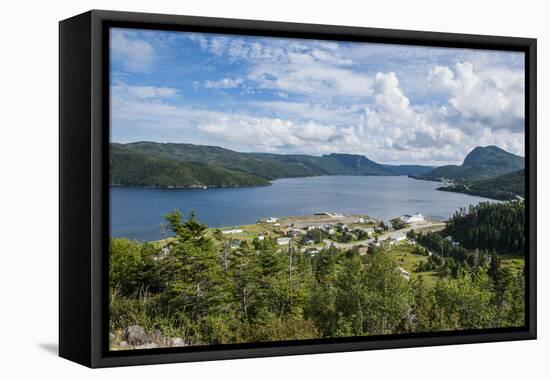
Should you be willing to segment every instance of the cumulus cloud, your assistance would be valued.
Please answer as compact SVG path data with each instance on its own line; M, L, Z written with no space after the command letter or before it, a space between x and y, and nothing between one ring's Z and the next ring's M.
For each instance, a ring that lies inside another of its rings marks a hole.
M224 115L210 122L199 125L198 129L220 140L237 144L250 143L260 147L266 151L276 151L283 148L289 151L302 151L317 152L318 143L331 143L342 138L340 130L332 125L323 125L313 122L308 122L304 124L298 124L291 121L277 118L256 117L240 114L242 115Z
M451 67L436 66L430 71L428 81L434 88L445 92L450 96L449 103L463 118L470 120L479 120L494 129L506 128L514 130L524 130L524 77L522 72L498 68L488 69L478 72L474 69L474 65L469 62L460 62Z
M154 50L152 46L149 42L133 37L132 38L132 33L118 30L113 30L111 35L110 42L110 48L113 59L121 64L127 71L134 72L144 72L151 68L154 59Z

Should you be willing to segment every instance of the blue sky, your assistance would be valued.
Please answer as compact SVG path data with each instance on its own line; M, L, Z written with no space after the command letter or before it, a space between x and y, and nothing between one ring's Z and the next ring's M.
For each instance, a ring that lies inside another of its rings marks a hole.
M198 33L111 29L111 138L113 142L153 141L214 145L245 152L300 153L318 155L334 152L362 154L383 163L456 164L475 146L493 144L519 155L524 155L524 58L522 53L278 38L222 35Z

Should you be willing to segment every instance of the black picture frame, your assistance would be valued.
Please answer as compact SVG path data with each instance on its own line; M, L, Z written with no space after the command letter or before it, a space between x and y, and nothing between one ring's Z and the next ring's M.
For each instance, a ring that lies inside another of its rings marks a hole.
M289 355L395 348L535 339L537 326L536 303L536 39L321 25L137 13L93 10L60 22L59 28L59 139L59 186L60 220L59 231L59 356L90 367L102 367ZM518 328L477 330L300 341L123 351L111 352L108 348L108 280L109 196L108 186L109 150L109 69L108 29L113 26L147 29L193 31L264 36L291 37L413 45L454 47L525 52L525 106L526 212L526 326Z

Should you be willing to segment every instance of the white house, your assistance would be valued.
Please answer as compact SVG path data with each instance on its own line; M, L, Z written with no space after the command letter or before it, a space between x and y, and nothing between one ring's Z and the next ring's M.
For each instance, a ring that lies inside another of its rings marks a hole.
M290 237L281 237L276 239L276 243L279 245L288 245L290 243L291 239Z
M404 222L409 224L419 222L424 222L425 220L424 216L420 213L415 213L417 214L411 215L407 214L403 215L400 219Z
M319 253L319 250L316 248L309 248L305 251L311 255L315 255Z
M396 242L398 242L406 239L406 235L402 233L397 233L396 235L395 233L395 238Z
M263 241L265 238L265 236L263 235L259 235L258 238L258 240Z
M265 222L268 223L276 223L278 222L278 218L274 217L270 217L266 219Z
M225 234L234 234L241 233L244 231L241 229L226 229L228 230L223 230L222 233Z
M415 245L416 243L416 241L412 239L410 239L406 242L410 245Z

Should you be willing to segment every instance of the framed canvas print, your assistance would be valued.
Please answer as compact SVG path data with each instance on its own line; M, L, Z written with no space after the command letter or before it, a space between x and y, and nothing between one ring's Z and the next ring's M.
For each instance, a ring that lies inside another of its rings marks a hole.
M145 364L528 339L536 338L536 44L534 39L100 11L92 11L60 22L60 356L91 367Z

